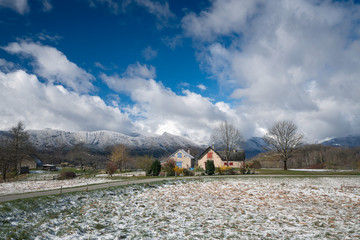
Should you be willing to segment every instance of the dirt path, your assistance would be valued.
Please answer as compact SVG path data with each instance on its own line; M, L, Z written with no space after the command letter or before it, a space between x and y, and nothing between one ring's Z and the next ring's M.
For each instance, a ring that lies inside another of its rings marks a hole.
M124 180L120 181L97 184L92 185L67 188L50 190L33 192L0 196L0 202L14 201L14 200L45 196L75 192L88 191L107 188L112 187L124 186L132 184L136 184L157 182L164 181L173 180L200 179L200 176L193 176L191 177L184 177L178 178L174 177L160 178L155 178L135 180ZM232 177L292 177L346 177L342 175L222 175L220 176L201 176L201 178Z

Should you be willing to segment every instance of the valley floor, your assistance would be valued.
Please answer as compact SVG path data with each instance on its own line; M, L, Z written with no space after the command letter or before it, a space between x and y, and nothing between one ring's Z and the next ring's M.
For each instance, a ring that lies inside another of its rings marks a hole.
M0 235L6 238L67 239L233 239L360 239L360 177L276 177L256 177L254 178L210 178L200 180L172 181L150 185L131 185L126 187L105 189L86 193L77 193L11 202L0 204Z

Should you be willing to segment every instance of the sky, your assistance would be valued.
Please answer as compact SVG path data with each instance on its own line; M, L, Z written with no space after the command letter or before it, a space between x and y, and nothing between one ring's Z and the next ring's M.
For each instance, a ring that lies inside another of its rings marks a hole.
M128 134L159 135L165 132L185 137L197 143L205 144L211 141L210 135L220 122L227 121L236 126L245 139L263 136L276 121L288 120L293 121L304 135L307 142L316 142L329 138L360 134L360 5L358 1L282 0L116 0L0 0L0 129L9 129L19 121L23 121L27 129L41 129L50 128L68 131L90 131L107 130Z

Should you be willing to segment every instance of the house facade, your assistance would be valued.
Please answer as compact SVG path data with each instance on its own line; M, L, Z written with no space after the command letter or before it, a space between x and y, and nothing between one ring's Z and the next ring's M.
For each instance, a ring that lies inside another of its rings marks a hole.
M170 160L174 160L177 166L181 168L185 168L189 169L194 167L195 163L195 159L190 153L190 151L188 151L188 152L182 149L179 149L171 155L170 155L168 159Z
M204 169L206 168L206 164L207 160L210 160L214 162L215 167L218 167L227 166L226 156L225 155L225 151L215 151L212 147L208 147L198 158L198 166ZM229 160L229 167L238 168L239 168L244 164L245 158L245 152L236 150L236 151L231 152Z

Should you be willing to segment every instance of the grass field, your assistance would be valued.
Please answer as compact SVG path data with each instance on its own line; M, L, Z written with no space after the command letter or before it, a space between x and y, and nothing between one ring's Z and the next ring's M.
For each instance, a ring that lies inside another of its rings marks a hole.
M0 204L0 236L5 239L156 239L360 239L360 178L356 176L334 177L254 177L249 178L210 178L184 181L180 180L150 185L133 185L84 193L78 193L22 200Z

